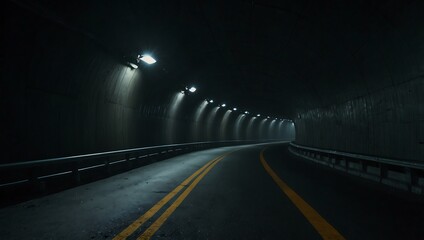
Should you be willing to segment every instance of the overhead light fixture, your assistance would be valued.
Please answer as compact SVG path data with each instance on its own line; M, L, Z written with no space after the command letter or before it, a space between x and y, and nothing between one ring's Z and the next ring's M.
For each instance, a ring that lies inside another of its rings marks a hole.
M267 116L267 120L268 119L271 117Z
M215 101L211 99L210 101L209 99L209 103L213 103Z
M247 111L243 112L246 114L249 114L249 112Z
M190 87L186 86L184 90L181 91L185 93L183 94L188 94L196 92L197 88L196 90L196 87L192 86Z
M226 104L224 103L220 106L222 107L226 107Z
M151 64L157 63L156 62L156 60L154 58L147 54L143 55L140 56L139 54L139 59L146 63L150 65Z
M133 55L126 55L128 56L123 56L124 59L127 65L128 66L132 69L137 69L139 67L138 64L140 61L140 55L135 56Z
M233 111L237 111L237 108L233 108Z
M129 66L133 69L137 69L138 67L139 66L133 63L129 62L128 61Z
M260 117L262 115L258 114L257 113L257 117Z

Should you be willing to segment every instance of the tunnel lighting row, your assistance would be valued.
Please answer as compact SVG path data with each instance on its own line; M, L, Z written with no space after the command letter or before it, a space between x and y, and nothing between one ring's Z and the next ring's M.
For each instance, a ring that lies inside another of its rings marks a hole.
M188 93L192 93L196 92L197 88L193 86L188 87L187 85L184 90L181 91L182 94ZM210 104L214 103L214 100L212 99L206 99L205 101ZM223 108L227 107L226 103L223 103L218 106ZM291 120L283 119L280 118L280 121L285 121L292 122L293 125L293 122ZM233 106L232 111L236 111L239 109ZM246 115L251 113L248 111L244 111L245 116ZM267 115L266 119L270 119L272 117L268 116ZM257 114L256 117L260 117L261 115L262 114ZM274 118L274 120L278 120L278 118Z
M215 102L214 101L213 99L212 99L206 99L205 101L210 104ZM222 103L222 104L218 106L223 108L227 106L226 103ZM292 120L282 119L280 118L279 120L282 121L289 121L289 122ZM237 111L239 109L235 107L231 110L233 111ZM245 116L246 115L251 113L248 111L244 111ZM270 119L272 117L268 116L267 115L266 119ZM261 115L262 114L257 114L256 117L260 117ZM279 118L274 118L274 120L278 120L278 119Z
M185 90L181 90L181 93L184 94L189 93L193 93L197 91L197 88L193 86L188 87L187 85L184 89Z
M151 55L147 54L142 54L144 55L138 55L136 59L135 63L134 63L130 61L127 62L131 68L135 69L139 68L137 64L141 61L145 62L145 63L150 65L156 63L157 61ZM197 91L197 88L193 86L188 87L187 85L184 90L181 91L182 94L191 93L193 93ZM292 125L294 124L292 120L285 119L281 119L280 117L280 121L287 121L292 123ZM214 103L214 100L212 99L208 99L210 100L205 100L209 103ZM223 103L219 106L225 108L227 104ZM238 110L235 106L233 109L233 111L237 111ZM251 114L247 111L245 111L244 114ZM261 115L262 114L257 114L256 117L260 117ZM270 119L270 116L267 116L266 119ZM275 120L278 120L278 118L275 118Z

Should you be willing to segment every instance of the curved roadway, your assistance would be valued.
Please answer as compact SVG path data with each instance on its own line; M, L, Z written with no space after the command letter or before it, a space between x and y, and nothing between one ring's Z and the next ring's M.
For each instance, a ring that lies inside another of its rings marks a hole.
M172 239L424 239L424 202L421 198L380 186L368 181L356 178L292 156L287 150L287 143L280 143L212 149L178 156L96 182L6 208L0 210L0 239Z

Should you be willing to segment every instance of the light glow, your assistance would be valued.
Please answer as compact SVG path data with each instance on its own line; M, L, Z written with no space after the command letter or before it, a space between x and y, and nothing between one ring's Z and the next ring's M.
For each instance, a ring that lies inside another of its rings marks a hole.
M188 90L189 92L194 93L197 89L196 88L192 86L192 88L191 86Z
M170 103L170 109L169 107L168 118L173 119L177 117L182 103L185 96L184 94L180 93L175 93ZM175 142L177 139L177 127L175 123L175 121L168 121L164 122L166 137L166 142L170 144Z
M203 128L203 124L201 124L202 120L203 118L204 120L205 111L208 104L208 101L205 100L198 106L194 116L194 123L192 126L192 135L196 142L201 140L201 138Z
M237 118L235 123L234 134L234 138L238 140L241 140L242 136L241 135L241 128L243 124L243 122L246 118L247 117L243 114L239 114Z
M214 128L213 128L215 120L219 107L220 106L215 106L217 107L212 108L208 114L206 118L206 139L211 140L213 139Z
M156 63L156 60L152 57L149 55L142 55L142 57L140 59L146 63L148 64L152 64Z
M237 108L233 108L233 111L237 111Z
M260 117L262 115L258 114L257 113L257 117Z
M220 126L220 140L224 140L227 139L226 136L228 124L229 119L231 112L231 110L227 110L224 115L221 121Z
M226 104L225 103L220 106L222 107L226 107Z

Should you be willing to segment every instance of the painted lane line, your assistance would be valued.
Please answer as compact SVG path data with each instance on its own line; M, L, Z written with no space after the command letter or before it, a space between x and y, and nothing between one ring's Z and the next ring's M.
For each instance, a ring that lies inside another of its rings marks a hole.
M180 184L163 198L159 201L150 209L144 214L136 220L120 233L112 239L114 240L121 240L125 239L133 233L155 214L169 201L177 194L186 186L197 176L215 161L221 157L222 155L208 162Z
M268 173L276 183L279 187L306 218L320 235L323 239L328 240L344 240L345 238L330 224L314 209L305 201L292 189L282 180L278 176L272 169L265 160L264 155L265 148L260 154L260 160L263 166Z
M212 164L200 175L194 180L191 184L175 201L150 227L141 235L136 239L139 240L147 240L151 238L155 233L164 223L169 217L178 207L185 199L191 192L205 175L218 163L223 159L226 157L222 156Z

